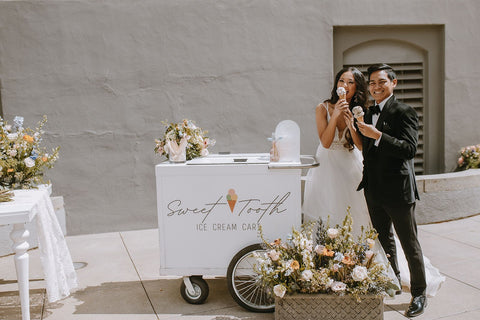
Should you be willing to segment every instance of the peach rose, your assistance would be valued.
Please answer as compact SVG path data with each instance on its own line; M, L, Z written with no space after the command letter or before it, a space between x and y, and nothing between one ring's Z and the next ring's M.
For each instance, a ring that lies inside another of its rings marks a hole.
M270 244L273 246L279 246L281 243L281 239L279 238L277 239L276 239Z
M354 265L355 263L355 261L349 256L347 255L346 254L342 260L342 264L343 263L347 265Z
M290 268L294 270L298 270L300 267L299 262L295 260L294 259L290 265Z
M32 136L28 135L24 135L23 138L24 140L30 143L33 143L34 142L34 138Z
M324 248L322 254L322 255L332 257L334 256L335 252L326 248Z

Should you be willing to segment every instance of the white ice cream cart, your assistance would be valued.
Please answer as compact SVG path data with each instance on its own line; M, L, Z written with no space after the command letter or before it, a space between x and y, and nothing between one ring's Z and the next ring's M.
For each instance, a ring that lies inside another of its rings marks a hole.
M229 290L238 304L252 311L261 312L273 311L274 301L270 290L262 286L253 268L255 261L251 253L266 251L260 244L259 229L260 224L266 240L272 240L284 237L301 224L301 178L302 168L312 167L312 156L307 164L290 162L269 163L269 154L229 154L227 155L212 155L178 164L164 162L156 165L156 177L160 254L160 275L183 276L181 291L183 298L190 303L201 303L208 297L208 286L202 276L226 276Z

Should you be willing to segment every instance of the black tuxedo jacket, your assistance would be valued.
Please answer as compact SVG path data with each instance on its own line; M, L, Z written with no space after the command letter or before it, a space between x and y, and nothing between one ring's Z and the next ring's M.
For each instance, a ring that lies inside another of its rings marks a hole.
M418 134L418 116L413 108L398 101L393 95L386 103L377 121L376 128L383 133L377 148L374 144L375 140L363 136L363 177L357 190L365 189L366 195L376 203L389 205L414 203L415 199L419 199L415 178L413 159L417 150ZM369 108L365 115L365 123L372 124L372 113Z

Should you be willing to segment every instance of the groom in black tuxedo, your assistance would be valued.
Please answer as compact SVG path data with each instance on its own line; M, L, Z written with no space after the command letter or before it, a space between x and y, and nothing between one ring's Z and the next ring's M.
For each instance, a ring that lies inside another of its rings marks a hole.
M392 225L395 229L406 256L411 276L411 288L412 300L406 314L409 318L422 314L426 305L425 289L426 289L425 271L422 251L417 236L417 227L415 219L415 200L419 199L416 185L413 161L417 148L418 134L418 116L413 108L396 100L393 91L397 84L396 76L392 68L385 64L379 64L368 67L369 92L375 101L376 105L368 109L364 117L365 121L356 123L363 137L363 153L364 161L363 178L359 185L358 190L363 188L373 226L379 234L379 239L398 278L400 274L397 261L395 244Z

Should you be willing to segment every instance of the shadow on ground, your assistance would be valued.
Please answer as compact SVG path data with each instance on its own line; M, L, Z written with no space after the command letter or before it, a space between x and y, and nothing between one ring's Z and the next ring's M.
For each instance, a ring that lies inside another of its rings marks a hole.
M242 308L235 302L228 291L225 279L207 279L210 293L205 303L198 305L189 304L182 298L180 293L181 279L167 280L159 280L102 283L98 286L91 286L73 293L72 297L78 301L74 314L148 314L169 315L175 318L190 315L207 315L230 319L240 317L254 320L267 319L274 319L273 314L253 313ZM47 310L56 307L47 305Z

